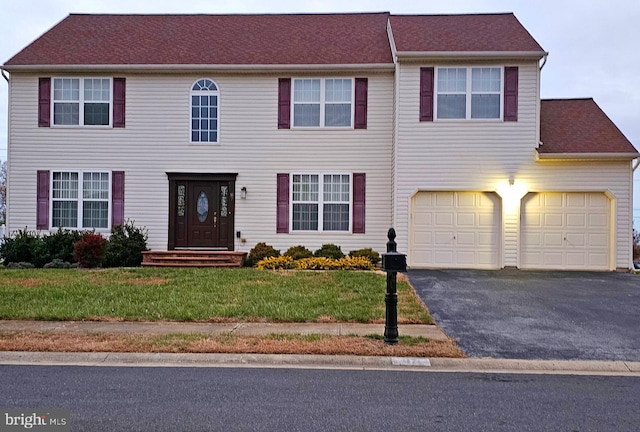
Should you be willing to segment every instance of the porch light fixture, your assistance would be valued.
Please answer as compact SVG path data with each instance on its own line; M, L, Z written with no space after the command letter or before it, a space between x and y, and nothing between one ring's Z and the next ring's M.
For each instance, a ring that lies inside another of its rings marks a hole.
M241 189L241 193L240 198L242 199L246 199L247 193L247 188L243 186Z
M496 192L503 198L504 204L508 207L517 206L522 198L526 195L528 191L526 186L524 184L515 182L515 180L512 175L508 180L508 183L499 184L496 188Z

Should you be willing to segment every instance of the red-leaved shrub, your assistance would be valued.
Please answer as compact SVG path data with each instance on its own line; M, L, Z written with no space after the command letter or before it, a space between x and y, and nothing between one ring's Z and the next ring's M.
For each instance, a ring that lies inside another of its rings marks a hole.
M97 267L101 264L104 253L105 245L107 241L101 234L91 233L84 233L81 240L80 240L74 244L74 257L83 268L93 268Z

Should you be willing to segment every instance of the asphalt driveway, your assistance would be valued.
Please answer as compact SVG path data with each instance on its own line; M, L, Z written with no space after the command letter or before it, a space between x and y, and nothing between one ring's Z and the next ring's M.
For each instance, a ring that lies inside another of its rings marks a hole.
M546 272L506 269L495 271L457 270L411 270L406 274L438 324L447 335L456 339L463 350L468 356L517 359L614 360L640 361L640 276L626 273L566 272Z

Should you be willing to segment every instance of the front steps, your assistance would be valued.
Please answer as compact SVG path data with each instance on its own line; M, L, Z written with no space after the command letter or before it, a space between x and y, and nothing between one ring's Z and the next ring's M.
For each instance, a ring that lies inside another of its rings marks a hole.
M226 251L188 250L173 250L169 251L147 251L143 252L143 259L142 266L171 267L242 267L243 259L247 254L246 252Z

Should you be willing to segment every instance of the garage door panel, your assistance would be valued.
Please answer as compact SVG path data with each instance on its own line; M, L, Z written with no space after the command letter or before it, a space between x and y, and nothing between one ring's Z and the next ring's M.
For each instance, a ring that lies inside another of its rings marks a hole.
M457 225L458 227L463 226L467 226L472 227L476 225L476 214L472 213L457 213Z
M434 233L434 240L435 238L434 244L437 245L448 245L452 243L454 237L454 233L450 231L449 232L443 231L437 231L435 232Z
M574 208L587 209L587 196L584 194L572 194L566 194L566 208Z
M454 206L454 192L441 192L439 193L434 193L435 201L435 207L440 208L444 207L446 208L450 208Z
M545 194L543 199L539 201L538 207L543 208L562 208L564 203L562 194Z
M584 233L567 233L565 237L564 238L567 243L571 246L579 247L583 247L587 245L587 239L586 241L587 233L582 232Z
M590 233L588 236L588 245L593 248L603 248L608 247L608 236L605 234L600 234Z
M544 226L548 228L555 227L562 227L563 225L563 215L558 213L545 213L544 216L543 220Z
M575 214L577 213L569 213L566 217L566 224L568 228L576 227L583 229L587 227L587 215L584 213Z
M546 233L542 233L543 239L543 247L561 247L563 243L563 237L562 233L552 233L544 232Z
M499 268L499 241L500 201L495 193L467 192L421 192L412 198L411 239L410 262L412 266L476 268ZM427 254L426 249L432 249L433 254ZM433 215L432 220L428 219L425 214ZM429 239L434 240L431 245Z
M525 268L547 268L577 270L608 270L610 265L610 201L604 193L538 193L526 195L522 202L521 217L521 255L520 267Z
M435 214L435 225L439 227L447 226L448 227L453 226L454 224L455 217L453 213L442 213L440 212Z
M609 219L608 214L593 214L588 216L589 224L588 223L589 228L595 229L599 228L608 229L609 221Z
M460 246L470 246L472 247L477 245L476 242L476 233L472 232L462 232L458 231L456 236L457 244Z

